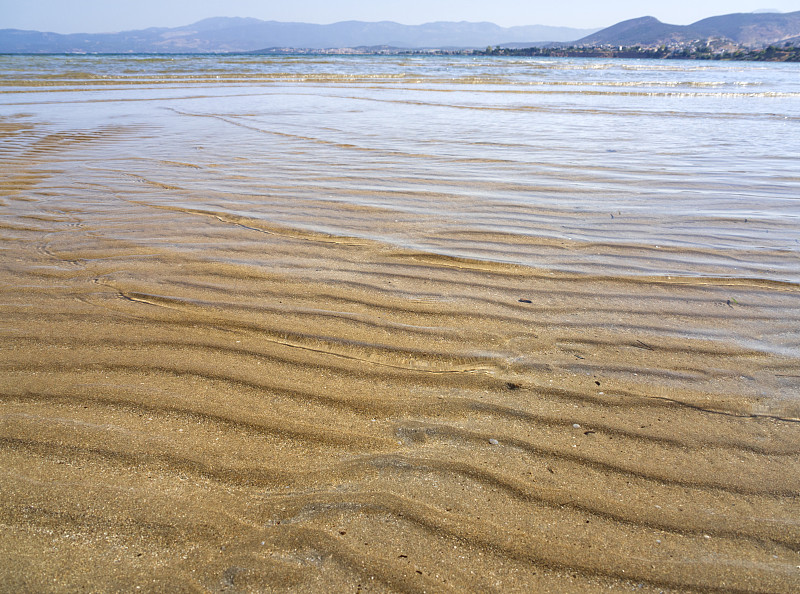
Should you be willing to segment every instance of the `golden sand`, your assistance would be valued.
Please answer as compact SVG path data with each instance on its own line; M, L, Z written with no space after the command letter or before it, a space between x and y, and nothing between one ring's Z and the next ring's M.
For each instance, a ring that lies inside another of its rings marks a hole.
M110 193L104 201L67 199L47 188L70 138L47 138L36 150L2 166L0 235L0 591L487 592L643 591L796 592L800 589L800 403L800 356L789 348L764 349L764 337L796 333L800 322L800 290L796 285L720 278L581 275L441 255L194 208L165 206Z

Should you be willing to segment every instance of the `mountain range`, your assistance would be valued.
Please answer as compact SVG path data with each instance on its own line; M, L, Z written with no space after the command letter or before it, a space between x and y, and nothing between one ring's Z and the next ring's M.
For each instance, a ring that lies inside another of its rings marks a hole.
M206 19L190 25L174 28L157 28L105 34L60 34L10 29L0 30L0 53L85 52L107 53L126 52L151 53L245 52L268 48L294 48L315 49L372 46L389 46L401 48L483 47L500 43L523 42L570 41L598 30L534 25L504 28L491 23L451 22L435 22L413 26L389 22L370 22L348 21L325 25L291 22L264 21L251 18L219 18Z
M412 26L389 22L346 21L327 25L290 22L265 21L251 18L211 18L178 28L153 28L115 33L93 34L61 34L13 29L0 29L0 53L167 53L246 52L276 48L318 49L387 46L399 48L482 48L488 45L533 46L559 42L585 46L649 46L721 38L743 47L763 47L770 44L800 41L800 11L789 13L736 13L708 18L686 26L667 24L648 16L621 22L602 30L534 25L503 28L492 23L452 22L436 22Z
M578 40L574 45L593 46L611 45L622 46L642 45L649 46L689 42L693 40L724 39L743 47L762 47L772 44L800 41L800 11L789 13L737 13L707 18L686 26L666 24L650 16L624 21Z

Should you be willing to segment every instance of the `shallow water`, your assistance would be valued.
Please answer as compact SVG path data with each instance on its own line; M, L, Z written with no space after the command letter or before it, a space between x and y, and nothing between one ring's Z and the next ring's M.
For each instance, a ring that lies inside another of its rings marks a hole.
M156 202L208 207L332 233L359 236L439 253L573 271L621 274L700 275L800 282L800 101L798 65L672 61L513 59L457 57L72 56L0 57L4 113L24 112L47 123L41 133L114 132L119 140L81 158L83 173L101 193L131 174L181 190L148 196ZM530 245L530 236L585 247L580 253ZM358 206L359 212L345 220L326 213L325 202Z

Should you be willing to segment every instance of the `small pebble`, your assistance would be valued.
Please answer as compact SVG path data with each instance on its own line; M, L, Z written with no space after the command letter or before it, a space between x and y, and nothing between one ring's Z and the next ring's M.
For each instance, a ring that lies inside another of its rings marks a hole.
M489 443L493 445L499 445L499 441L497 439L491 438L490 440L489 438Z
M577 423L574 423L573 426L573 428L577 429L581 428L581 425Z

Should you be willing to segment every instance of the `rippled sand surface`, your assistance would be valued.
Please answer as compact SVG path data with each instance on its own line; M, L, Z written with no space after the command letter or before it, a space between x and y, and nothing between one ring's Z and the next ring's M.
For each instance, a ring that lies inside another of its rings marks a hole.
M41 64L28 57L23 74L4 82L0 128L0 531L0 591L484 592L647 591L796 592L800 587L800 275L796 166L790 157L799 118L778 118L774 103L754 109L745 94L713 112L727 127L776 125L787 154L749 153L731 161L724 145L711 154L668 155L668 141L655 133L647 159L637 154L641 130L673 126L615 94L606 100L534 92L512 110L527 65L488 64L468 82L446 62L281 63L279 73L255 75L243 63L222 65L229 80L213 82L206 63L202 80L130 63L136 80L103 82L98 62ZM682 111L700 152L709 151L717 132L693 127L691 114L720 100L709 80L746 76L722 70L681 76L675 85L712 90ZM593 80L577 60L551 64L550 85ZM623 89L665 85L658 69L635 75ZM370 67L384 73L375 80L332 75L328 70ZM607 127L603 148L575 144L593 125ZM551 111L530 120L530 110L552 100ZM613 136L615 120L635 128Z

